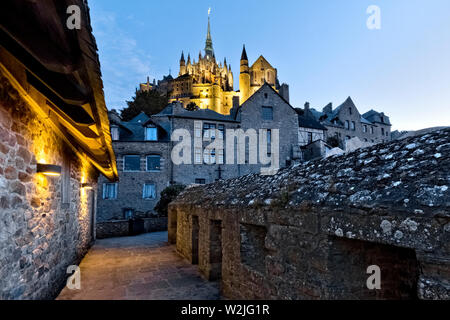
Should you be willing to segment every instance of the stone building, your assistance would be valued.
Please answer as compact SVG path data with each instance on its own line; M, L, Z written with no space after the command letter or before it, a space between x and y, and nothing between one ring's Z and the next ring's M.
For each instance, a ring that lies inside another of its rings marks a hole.
M87 5L85 1L2 1L0 12L0 259L0 299L50 299L56 297L66 281L68 266L78 264L95 238L95 209L97 178L101 173L110 181L117 180L116 162L111 143L109 123L104 99L95 39L91 32ZM74 33L67 29L64 17L59 16L71 4L80 6L82 17L81 29Z
M240 106L236 104L229 115L223 115L208 109L186 110L181 103L173 102L159 113L148 117L142 113L129 122L122 122L116 113L110 113L111 130L121 182L111 183L102 178L99 185L98 214L98 234L104 236L128 234L128 218L143 218L146 224L144 231L156 230L164 221L165 217L155 218L154 207L160 198L160 192L170 185L177 184L187 185L198 184L209 184L220 180L233 178L250 173L261 173L273 166L281 168L303 160L303 147L315 141L323 138L326 129L313 119L304 119L273 87L266 83ZM279 141L278 153L271 149L274 139ZM308 136L309 131L312 135L305 141L299 138L299 132ZM173 157L185 153L185 157L178 163ZM189 146L181 152L180 146L187 141ZM260 139L267 138L264 151ZM239 138L239 129L244 134ZM226 147L228 142L232 144L231 148ZM253 154L250 146L255 146ZM208 146L219 143L213 147Z
M391 140L391 125L389 117L383 113L379 113L373 110L361 115L350 97L334 110L331 103L324 107L321 112L309 107L309 103L305 103L305 116L312 117L321 123L327 129L325 139L327 142L331 138L335 138L341 148L345 148L345 141L357 137L362 141L370 143L383 143Z
M313 299L450 299L450 219L448 214L450 207L450 128L393 142L379 144L345 155L314 161L284 169L274 176L249 175L204 186L198 186L187 189L169 207L169 242L175 243L179 254L198 266L200 272L209 280L220 280L222 294L229 299L286 299L290 300ZM377 289L372 286L378 274L381 286Z
M140 90L159 90L168 94L171 102L176 101L180 101L185 107L190 103L194 103L199 107L203 109L210 109L216 112L227 116L233 106L233 99L239 99L239 105L243 103L265 83L267 83L280 93L285 100L289 101L289 86L284 83L280 85L278 78L277 70L261 55L250 67L245 47L243 49L240 64L239 91L234 91L234 77L230 66L225 57L223 63L217 60L213 47L210 24L210 19L208 15L208 21L207 36L203 55L201 51L196 62L188 53L187 62L183 51L180 60L180 70L177 78L173 79L166 78L156 85L154 80L152 85L148 80L146 84L140 84Z
M142 113L128 122L123 122L115 112L110 112L111 133L113 142L113 146L117 161L117 166L120 177L120 182L111 182L104 178L100 178L97 204L98 208L97 219L97 236L101 238L113 235L117 236L128 235L130 231L129 218L143 218L144 231L157 231L166 229L166 218L155 217L153 209L160 197L160 192L170 185L170 173L172 169L170 158L170 137L165 129L152 121L149 117Z

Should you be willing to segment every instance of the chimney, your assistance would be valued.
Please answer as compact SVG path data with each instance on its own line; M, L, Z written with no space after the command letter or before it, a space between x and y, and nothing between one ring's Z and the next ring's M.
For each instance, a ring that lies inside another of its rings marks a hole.
M305 102L304 107L305 111L309 111L310 107L310 103L309 102Z
M239 106L240 101L239 96L233 96L233 101L232 99L233 105L232 109L233 108L236 109L236 111Z

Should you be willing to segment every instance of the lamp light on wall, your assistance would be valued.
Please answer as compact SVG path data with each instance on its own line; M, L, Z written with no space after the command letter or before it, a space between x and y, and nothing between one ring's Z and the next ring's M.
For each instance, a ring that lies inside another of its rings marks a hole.
M47 176L52 176L57 177L61 175L61 166L49 164L38 163L37 166L37 173L40 173Z
M88 190L92 190L93 188L91 184L87 183L81 183L80 187L83 189Z

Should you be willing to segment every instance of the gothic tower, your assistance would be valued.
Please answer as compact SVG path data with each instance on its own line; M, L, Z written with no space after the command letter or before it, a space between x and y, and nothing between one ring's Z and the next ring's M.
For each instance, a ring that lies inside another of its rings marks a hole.
M184 53L183 51L181 56L180 63L180 70L179 74L180 76L186 74L186 66L184 57Z
M250 91L250 79L249 68L248 59L245 47L245 45L244 45L241 57L240 66L239 88L240 90L240 104L244 103L249 97Z
M208 25L206 42L205 47L205 52L206 58L213 58L214 56L213 44L212 41L210 23L210 10L208 13Z

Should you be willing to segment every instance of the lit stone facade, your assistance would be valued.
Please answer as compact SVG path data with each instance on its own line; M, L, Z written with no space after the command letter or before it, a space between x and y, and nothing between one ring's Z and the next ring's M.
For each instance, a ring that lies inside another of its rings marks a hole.
M210 109L218 113L225 115L229 114L233 104L233 99L239 99L239 104L243 103L265 83L267 83L280 93L288 102L289 98L289 88L287 84L279 85L277 70L261 55L251 67L247 57L245 46L243 50L241 60L239 82L240 91L234 91L234 78L231 66L227 64L226 57L223 62L217 61L213 48L211 35L209 17L208 19L208 29L204 55L200 52L198 57L198 61L192 60L189 53L186 62L184 53L181 54L179 76L171 81L167 87L169 91L170 101L181 101L185 106L190 103L194 103L199 107L203 109ZM149 84L140 87L146 90L151 87ZM158 85L153 88L158 89Z
M100 77L94 39L89 24L85 24L75 35L68 32L51 1L44 1L28 6L26 1L19 0L2 4L9 17L0 21L0 142L0 300L21 299L51 299L57 296L66 283L68 267L79 263L95 238L96 193L98 176L102 173L111 180L117 179L117 171L109 135L109 126ZM59 42L47 47L52 36L41 29L54 30ZM82 11L84 17L88 18L88 9L85 1L75 1ZM35 31L38 37L23 36L30 30ZM89 97L83 97L84 88L90 92ZM64 101L68 97L72 98L71 102Z
M82 179L96 189L97 175L90 165L77 159L69 149L64 147L64 143L43 120L36 117L10 86L4 77L0 77L0 94L0 207L2 223L0 230L0 259L2 263L0 270L0 299L17 299L22 298L31 299L54 298L64 284L60 281L66 277L66 268L70 265L78 263L87 251L95 236L93 227L95 210L93 191L79 188ZM61 177L50 178L36 173L37 160L65 166L66 170ZM63 199L62 193L63 181L70 181L64 187L69 188L69 199ZM10 93L15 99L7 98Z
M192 185L197 184L210 184L220 180L230 179L250 173L260 173L262 168L270 167L267 163L263 165L261 158L260 130L279 130L279 167L282 168L303 160L299 132L314 132L314 140L323 137L325 129L317 121L311 120L306 121L273 87L266 83L240 106L232 109L230 115L223 115L208 109L189 111L184 108L181 103L171 103L161 112L150 117L142 113L130 121L123 123L115 112L110 112L110 122L118 134L113 144L116 155L120 179L116 184L114 197L106 199L103 190L109 182L101 177L99 188L98 199L97 232L103 236L128 235L127 223L127 212L132 212L132 217L143 219L147 222L162 218L154 212L154 208L160 197L161 190L172 184ZM251 137L252 130L255 134L257 161L253 164L249 155L249 138L247 139L245 149L245 159L238 161L237 148L245 142L235 138L233 161L228 162L227 157L230 153L226 146L229 140L228 131L232 131L241 129ZM175 164L172 157L176 147L181 141L170 141L176 130L182 130L190 140L190 163ZM206 133L211 127L223 132L224 139L222 147L214 149L214 154L204 149L213 142L210 133ZM149 172L146 167L146 157L158 154L160 163L159 170ZM124 170L124 159L129 156L139 157L139 163L133 172ZM143 193L145 183L153 184L156 193L154 198L145 199ZM157 128L157 141L146 140L145 132L147 128ZM263 112L266 107L271 110L271 118L265 118ZM145 231L152 231L145 227ZM271 157L268 152L267 158Z

